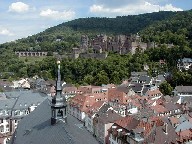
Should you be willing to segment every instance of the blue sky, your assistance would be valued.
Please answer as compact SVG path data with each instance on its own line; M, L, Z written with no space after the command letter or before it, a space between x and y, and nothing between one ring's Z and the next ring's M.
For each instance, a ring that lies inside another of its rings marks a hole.
M75 19L85 17L114 17L122 15L135 15L137 14L155 12L160 10L163 11L180 11L192 9L192 0L0 0L0 43L11 41L21 38L29 36L43 31L47 28L58 25L58 24Z

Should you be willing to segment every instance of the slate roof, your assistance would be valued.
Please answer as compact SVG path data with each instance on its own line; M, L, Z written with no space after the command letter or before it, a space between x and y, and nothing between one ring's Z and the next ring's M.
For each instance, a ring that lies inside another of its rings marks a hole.
M146 87L143 89L143 95L147 94L145 93L151 88Z
M117 120L121 118L123 118L113 110L109 109L106 113L101 113L103 114L99 115L99 122L104 124L113 123Z
M5 92L6 97L9 98L18 98L19 96L20 94L21 96L21 91L17 90L19 91L15 90L17 91ZM25 91L25 93L28 93L30 91ZM24 92L23 90L22 92Z
M45 98L46 97L43 97L39 94L41 93L34 93L30 92L32 93L27 93L27 96L25 93L21 93L21 94L18 99L16 105L15 103L14 109L25 109L32 105L33 104L35 104L36 105L41 103Z
M6 95L4 93L0 92L0 100L5 100L6 99Z
M86 114L87 114L91 117L97 112L98 112L100 108L104 105L105 105L105 102L101 101L96 101L98 102L95 102L92 106L87 109Z
M32 105L33 104L37 105L39 102L39 104L43 101L45 100L46 96L46 95L36 92L30 91L13 91L11 92L5 92L6 98L7 96L7 101L11 101L12 99L17 100L16 103L12 105L12 108L16 110L19 109L25 109ZM0 104L4 102L2 101L1 101Z
M8 109L12 109L16 101L15 99L4 99L6 100L1 100L0 103L0 110Z
M182 123L176 127L175 131L178 132L181 130L182 131L192 129L192 122L188 121L186 121Z
M145 84L149 84L152 78L146 75L143 75L139 77L139 81L143 81Z
M117 87L117 90L123 92L127 94L130 90L130 88L128 87L121 86Z
M182 58L184 59L179 59L178 62L187 63L192 63L192 59L190 58Z
M157 79L163 81L161 82L165 81L165 76L163 75L159 75L158 74Z
M98 116L103 115L101 114L107 113L107 112L110 108L111 106L108 104L104 104L99 110L97 113Z
M155 139L154 143L157 144L167 144L176 143L176 139L179 138L177 134L175 133L174 129L169 122L167 122L168 126L168 134L165 134L164 131L164 126L158 127L157 127L155 131L156 135L155 134Z
M176 86L175 89L178 93L190 93L188 92L192 93L192 86Z
M51 125L51 109L50 100L47 99L39 105L34 111L22 119L18 125L18 127L11 141L11 144L98 144L98 143L94 137L92 137L90 133L84 128L82 123L77 120L77 119L70 115L68 115L67 120L67 124L62 121L60 121L54 125Z
M130 86L134 92L142 91L143 85L144 84L138 83L137 84L131 85Z
M131 72L131 76L136 76L147 75L147 72Z
M40 93L34 93L31 91L13 91L11 92L5 92L5 94L4 99L1 99L0 102L0 111L3 113L0 116L0 118L5 118L9 117L16 118L21 118L25 115L15 115L10 111L19 110L25 110L29 108L29 107L33 105L37 105L44 101L45 100L47 96Z
M16 101L15 99L6 100L8 99L4 100L0 100L0 112L1 110L0 118L6 118L11 117L11 111Z

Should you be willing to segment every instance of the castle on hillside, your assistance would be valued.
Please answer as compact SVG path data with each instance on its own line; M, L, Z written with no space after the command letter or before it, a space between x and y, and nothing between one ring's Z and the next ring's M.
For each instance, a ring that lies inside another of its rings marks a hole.
M139 35L139 34L129 36L125 35L119 35L112 37L106 36L108 35L99 34L94 37L95 38L89 39L87 35L82 35L81 37L80 48L73 48L73 52L72 57L75 58L81 57L100 58L106 58L107 56L106 52L112 52L122 54L129 54L127 53L135 54L136 50L138 49L142 51L144 51L147 49L153 48L155 47L155 43L153 42L144 43ZM91 50L93 52L88 52Z
M100 35L96 35L92 38L90 38L86 35L82 35L80 41L80 43L78 48L72 48L72 53L70 54L62 55L62 56L55 52L53 52L53 55L57 57L67 57L75 59L80 57L81 58L91 58L104 59L107 57L107 53L111 52L116 53L118 53L122 55L130 53L135 54L137 50L143 52L147 49L154 48L157 46L154 42L149 42L145 43L139 35L140 34L130 35L124 35L108 36L104 34L98 34ZM34 52L26 51L18 52L18 51L14 53L20 57L36 57L47 56L48 52ZM171 48L173 45L166 44L168 48Z

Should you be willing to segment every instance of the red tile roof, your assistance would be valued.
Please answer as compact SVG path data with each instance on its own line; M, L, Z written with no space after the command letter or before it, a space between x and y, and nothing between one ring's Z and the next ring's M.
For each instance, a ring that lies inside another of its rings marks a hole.
M164 106L160 105L156 104L158 105L152 106L151 105L151 109L155 110L156 113L163 113L167 111L167 110Z
M127 94L125 92L117 90L116 88L111 88L113 89L109 89L108 92L108 101L114 102L118 102L120 104L127 104L128 103L128 99L130 99L129 95L128 97Z
M146 93L147 96L150 97L154 97L158 95L159 97L159 95L163 95L159 89L154 89L156 90L148 90Z
M70 100L69 104L74 107L76 107L81 111L85 111L83 112L87 111L88 108L92 106L95 102L99 101L103 101L107 102L107 94L105 93L95 93L91 94L85 93L87 94L78 94Z
M76 92L77 91L77 87L71 86L73 87L66 87L63 89L63 93L65 93Z
M148 122L140 121L140 122L136 128L143 128L144 130L143 135L144 133L144 137L145 136L149 135L153 127L153 125L152 124Z
M186 130L178 132L177 133L177 134L179 137L178 141L183 142L187 140L192 140L192 129L188 130Z
M105 102L103 101L99 101L97 102L96 102L90 107L85 111L86 114L91 117L92 115L99 111L99 110Z
M127 116L123 118L118 120L118 121L115 122L115 123L123 128L130 130L131 130L137 126L139 122L139 121L134 118L131 116Z
M170 117L169 119L172 125L177 124L179 123L179 119L175 117Z

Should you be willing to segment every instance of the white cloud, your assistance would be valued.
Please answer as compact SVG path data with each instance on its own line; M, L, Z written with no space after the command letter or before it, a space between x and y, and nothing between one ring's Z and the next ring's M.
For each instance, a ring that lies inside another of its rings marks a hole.
M123 6L124 5L116 5L118 6L114 7L114 2L112 7L108 6L105 4L95 4L90 7L90 12L97 14L100 14L102 16L106 16L113 17L119 15L132 15L144 13L156 12L160 10L163 11L182 11L182 9L181 8L177 8L175 7L171 4L167 4L163 6L161 6L157 4L152 4L152 3L140 0L139 1L137 0L134 4L132 1L129 5L127 2L127 4Z
M66 11L61 11L63 12L50 9L46 9L48 10L43 10L40 12L40 16L54 19L59 20L70 20L74 18L75 16L75 12L70 10Z
M29 5L26 4L22 2L15 2L17 3L12 3L9 7L9 11L14 12L20 13L25 12L27 12L29 9Z
M13 36L14 34L9 31L9 30L5 28L1 28L0 31L0 35L9 36Z

